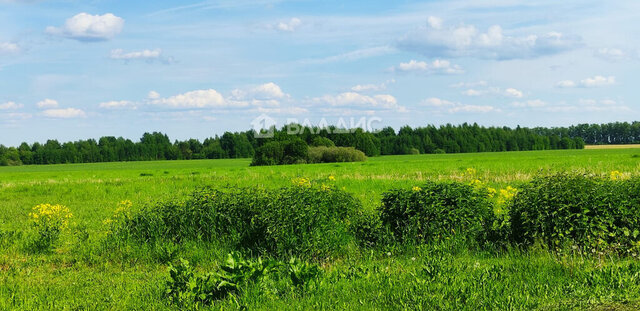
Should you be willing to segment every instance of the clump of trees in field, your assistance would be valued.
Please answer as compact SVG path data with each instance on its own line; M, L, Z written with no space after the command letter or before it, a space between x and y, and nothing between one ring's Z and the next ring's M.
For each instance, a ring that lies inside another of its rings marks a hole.
M631 143L640 141L640 123L614 123L603 125L581 125L565 128L483 127L475 124L432 126L413 128L406 126L397 131L390 127L374 133L359 130L344 132L332 127L323 129L307 128L294 135L288 134L286 128L275 130L271 138L258 138L255 131L229 132L200 141L196 139L172 142L165 133L145 133L139 141L109 136L96 140L92 139L61 143L56 140L49 140L45 143L23 143L17 147L7 147L0 145L0 165L81 163L127 161L237 158L250 158L259 153L278 159L274 162L282 164L306 162L317 162L318 156L311 159L303 157L300 149L303 142L315 156L327 150L314 147L325 147L333 153L345 152L345 149L330 149L334 147L351 147L369 156L408 154L489 152L564 149L582 149L585 143ZM281 142L298 141L296 146Z

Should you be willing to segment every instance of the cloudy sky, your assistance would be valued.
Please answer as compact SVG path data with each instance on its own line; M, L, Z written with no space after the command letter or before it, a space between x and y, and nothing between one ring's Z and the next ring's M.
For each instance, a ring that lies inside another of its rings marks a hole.
M394 126L476 122L482 125L563 126L588 122L630 121L640 119L640 93L636 90L640 68L640 1L549 0L399 1L218 0L206 1L0 0L0 144L12 145L55 138L63 141L110 135L138 139L144 131L163 131L175 139L208 137L229 130L248 130L254 117L266 114L283 123L289 118L335 123L341 118L381 118L380 126Z

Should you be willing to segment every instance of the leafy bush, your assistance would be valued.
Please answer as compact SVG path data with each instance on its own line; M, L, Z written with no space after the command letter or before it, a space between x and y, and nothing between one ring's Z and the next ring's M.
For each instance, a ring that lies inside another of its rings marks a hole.
M323 163L346 162L357 162L366 161L366 157L364 153L352 147L310 147L308 153L308 163Z
M308 147L306 143L299 138L295 138L287 141L275 141L269 142L256 149L251 165L254 166L291 164L306 163L308 151Z
M493 214L491 204L486 193L478 190L469 185L455 182L451 183L441 183L429 182L423 186L410 189L398 189L389 191L383 194L382 203L380 210L382 223L389 228L395 238L402 242L426 242L456 236L464 239L479 240L484 239L485 232L491 223Z
M31 224L35 231L35 236L29 246L32 250L41 251L47 251L51 250L59 239L61 233L69 227L69 221L72 216L72 214L68 208L62 205L41 204L34 207L32 213L29 214Z
M614 174L607 178L597 176L563 173L553 175L536 177L522 188L514 198L511 206L512 236L515 242L527 246L539 241L552 248L570 245L588 251L615 249L626 252L636 251L640 246L640 179L626 179Z
M169 278L166 284L165 294L171 303L181 306L200 305L209 305L215 301L239 294L241 290L251 284L261 283L272 274L278 273L288 275L292 289L307 289L322 272L317 265L302 261L296 258L292 258L286 263L274 260L264 260L260 258L255 260L245 259L238 253L233 252L228 255L225 263L221 265L219 270L201 274L196 273L187 260L181 258L177 265L169 264Z
M335 145L335 143L330 139L325 137L319 136L315 136L311 142L310 146L319 147L319 146L330 147L334 147Z
M346 192L324 185L317 187L305 178L295 186L272 190L256 188L227 188L219 189L205 188L195 191L185 202L167 202L145 207L129 218L124 219L120 228L111 230L122 236L152 244L157 240L171 240L178 243L184 240L199 240L209 242L218 242L236 248L277 255L293 254L314 255L326 255L342 251L352 242L353 236L349 229L349 221L360 207L359 201Z

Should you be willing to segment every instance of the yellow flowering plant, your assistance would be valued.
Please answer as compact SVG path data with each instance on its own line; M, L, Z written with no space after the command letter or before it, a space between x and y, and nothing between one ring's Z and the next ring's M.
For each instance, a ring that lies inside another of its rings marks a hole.
M33 245L35 248L40 250L49 249L58 241L61 233L69 228L70 220L73 216L68 207L61 205L41 204L34 207L29 215L29 219L37 234L35 241L33 241Z

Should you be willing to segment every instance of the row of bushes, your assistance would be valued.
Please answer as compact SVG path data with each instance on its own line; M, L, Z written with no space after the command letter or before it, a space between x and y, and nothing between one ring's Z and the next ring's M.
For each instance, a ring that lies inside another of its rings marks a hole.
M186 240L198 240L217 243L236 249L250 250L258 254L264 253L285 256L297 254L314 255L326 255L338 253L353 241L348 222L362 209L359 201L345 191L331 188L325 185L321 187L312 186L308 180L301 179L296 186L278 189L244 188L226 188L222 189L204 188L196 191L187 200L180 202L168 202L147 206L138 211L120 219L113 224L113 232L122 237L152 244L168 239L177 244Z
M236 249L248 250L258 254L314 256L327 256L343 253L356 243L372 246L378 245L428 243L445 239L461 239L478 246L518 246L526 248L538 243L552 248L573 247L585 251L601 251L636 252L640 247L640 178L617 180L597 176L564 174L536 177L516 190L510 187L499 191L485 186L477 180L470 183L456 182L429 182L419 187L391 190L383 194L380 207L374 211L364 211L359 201L345 191L324 185L317 186L304 179L299 180L296 186L277 189L242 188L200 189L184 202L161 203L155 206L148 206L119 220L114 232L121 236L148 243L166 239L176 243L186 240L198 240L221 243Z

